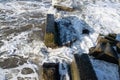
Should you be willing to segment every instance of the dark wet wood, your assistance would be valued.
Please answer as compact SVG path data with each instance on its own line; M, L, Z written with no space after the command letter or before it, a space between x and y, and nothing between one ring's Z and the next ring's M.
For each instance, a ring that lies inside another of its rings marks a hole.
M75 10L73 8L61 5L54 5L54 8L58 8L56 9L66 11L71 12Z
M42 76L42 80L60 80L59 70L58 66L59 68L59 64L57 63L44 63L43 65Z
M89 58L87 54L82 54L82 55L76 54L74 56L75 57L75 62L73 62L73 64L75 66L74 69L75 69L75 74L74 73L73 80L99 80L97 79L94 69L93 68ZM79 74L79 76L77 76ZM79 78L77 79L77 77ZM76 63L75 63L76 62ZM76 65L76 66L75 65ZM77 69L76 69L77 68Z

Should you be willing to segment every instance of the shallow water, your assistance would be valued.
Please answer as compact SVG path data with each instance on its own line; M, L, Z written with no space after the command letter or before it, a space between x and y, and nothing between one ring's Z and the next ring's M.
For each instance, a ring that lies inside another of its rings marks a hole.
M77 10L78 11L72 12L58 11L51 6L52 5L51 0L0 0L0 55L1 53L0 58L5 58L9 55L19 55L28 58L28 61L30 61L34 63L37 63L37 65L41 65L45 62L55 62L64 60L68 62L71 62L73 57L73 53L80 53L78 54L84 53L88 53L90 47L94 46L96 44L96 40L99 33L106 34L113 32L118 33L120 33L120 22L120 7L118 3L104 2L97 1L95 5L91 2L81 2L78 0L76 0L79 7L82 5L81 9ZM51 13L55 14L55 16L56 20L59 16L59 21L61 17L73 16L72 21L70 18L73 27L76 31L78 39L71 47L64 47L56 49L46 48L46 47L43 42L43 38L45 30L45 25L44 25L47 13ZM114 70L112 74L113 76L112 80L119 80L118 76L117 67L117 66L112 64L106 63L110 66L109 70L106 65L104 66L100 66L100 68L102 67L103 71L99 71L99 61L94 61L93 59L92 63L94 64L96 72L98 72L106 74L109 72L111 72L111 68L114 67ZM4 71L0 73L0 75L4 76L11 73L13 70L20 69L20 70L24 67L29 66L34 69L33 70L37 69L34 64L29 63L22 66L15 68L11 69L1 70ZM13 73L13 78L9 79L10 80L16 80L18 76L19 77L23 76L24 77L31 77L31 75L25 76L20 73ZM90 30L90 35L83 35L81 31L82 31L83 28L86 28ZM37 77L37 80L38 80L38 74L35 73L30 80L35 80L32 78ZM110 76L106 75L104 80L109 80ZM102 80L101 76L103 77L104 75L97 75L100 79L101 80ZM102 62L101 61L101 65L105 64L107 64ZM43 49L45 50L43 52L42 48ZM113 75L115 73L117 75Z

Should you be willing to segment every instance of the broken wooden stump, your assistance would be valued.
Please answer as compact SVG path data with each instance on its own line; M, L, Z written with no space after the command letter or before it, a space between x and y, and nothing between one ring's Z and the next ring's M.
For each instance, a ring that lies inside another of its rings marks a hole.
M75 54L74 56L75 60L72 62L71 67L72 80L98 80L96 76L95 72L89 59L88 55L86 54L78 55L80 54Z
M89 53L90 55L96 57L94 58L102 60L113 63L118 64L118 56L116 52L113 47L112 47L110 43L105 43L107 44L100 43L102 44L97 44L97 46L95 48L91 47L93 48L89 50L90 52Z
M116 34L109 34L107 35L99 35L97 41L99 43L109 43L114 46L119 42L114 38L116 38Z
M55 40L57 39L55 39L56 37L55 25L54 22L55 24L54 19L54 15L52 14L47 14L46 25L46 32L44 38L45 45L48 47L55 48L57 45Z
M109 34L105 36L103 35L99 35L98 38L98 42L96 46L89 49L89 53L90 55L96 57L94 58L102 60L116 64L118 64L118 55L116 51L113 47L116 47L116 44L118 44L118 41L114 39L116 39L116 34ZM119 50L119 48L117 47L118 52Z
M116 39L117 34L113 33L111 33L107 35L109 36L107 37L110 37L114 39Z
M58 8L56 9L66 11L70 12L74 11L74 9L70 7L65 6L57 4L58 5L54 5L54 8Z
M43 66L42 77L43 75L42 80L60 80L59 69L59 64L57 63L44 63Z

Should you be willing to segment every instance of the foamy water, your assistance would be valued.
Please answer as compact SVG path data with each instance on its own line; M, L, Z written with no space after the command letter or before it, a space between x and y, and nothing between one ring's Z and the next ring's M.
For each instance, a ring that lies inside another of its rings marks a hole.
M97 37L100 33L104 34L113 33L113 32L119 34L120 32L120 3L108 1L102 2L102 0L100 1L96 1L95 3L87 1L88 2L82 2L78 0L73 0L75 4L69 4L70 6L74 6L82 8L73 12L58 11L52 7L52 1L50 0L0 0L0 40L5 44L0 47L0 53L4 53L5 54L1 54L1 58L7 57L9 55L15 55L15 54L29 58L30 61L35 61L40 65L41 65L45 62L55 62L64 60L68 62L71 62L73 58L73 54L76 53L82 54L83 53L88 53L89 48L96 45L96 41ZM76 30L78 39L71 47L64 47L56 49L46 48L41 37L45 36L44 35L42 31L43 27L44 26L40 26L45 22L46 16L47 13L51 13L55 14L56 21L58 20L62 20L61 17L67 17L72 16L72 19L69 20L73 23L72 24L73 28ZM100 80L119 80L118 70L117 65L112 64L103 62L98 60L98 61L91 59L93 65L99 79ZM0 76L0 80L4 80L5 76L8 74L12 73L12 78L9 78L9 80L17 80L18 77L30 77L32 78L28 80L38 80L38 76L37 72L33 71L36 73L29 75L25 76L20 73L12 72L12 71L17 69L20 70L25 67L28 66L34 70L38 69L38 67L34 67L36 66L31 63L29 63L22 66L16 68L10 69L1 69ZM90 34L88 35L83 35L82 32L82 28L86 28L90 30ZM45 49L44 53L41 49ZM117 39L120 40L118 35ZM113 77L109 76L112 75ZM68 0L69 3L70 0Z

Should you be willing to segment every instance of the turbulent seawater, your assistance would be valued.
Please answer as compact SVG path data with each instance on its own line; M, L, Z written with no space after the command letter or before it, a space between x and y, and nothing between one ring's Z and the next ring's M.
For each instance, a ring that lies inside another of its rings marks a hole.
M82 54L83 53L87 53L89 52L89 48L95 46L96 44L96 40L99 34L118 33L117 38L120 42L120 34L119 36L120 30L120 5L119 0L114 1L116 0L111 1L107 0L106 1L102 0L98 1L73 0L67 0L63 2L59 2L66 6L66 2L70 7L76 7L76 9L78 9L73 12L59 11L51 6L56 2L49 0L0 0L0 60L3 59L7 58L10 56L14 55L18 55L28 59L27 61L28 62L23 65L14 68L4 69L0 68L0 80L22 80L20 79L27 80L40 80L41 76L40 71L41 73L41 68L40 70L41 65L45 62L62 62L60 61L64 60L67 62L71 62L73 58L73 54L76 53ZM43 38L45 30L45 21L47 12L55 15L55 20L58 21L63 20L60 18L66 17L66 19L70 19L71 23L77 34L78 40L70 47L63 47L56 49L47 48L43 42ZM118 66L114 64L108 63L103 61L95 60L91 59L91 61L97 74L98 79L101 80L119 80L118 70ZM25 75L21 73L22 69L26 67L32 68L33 72L33 73ZM82 28L86 28L90 30L90 34L86 35L82 34Z

